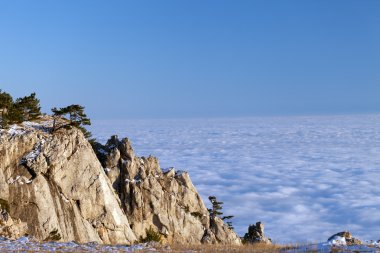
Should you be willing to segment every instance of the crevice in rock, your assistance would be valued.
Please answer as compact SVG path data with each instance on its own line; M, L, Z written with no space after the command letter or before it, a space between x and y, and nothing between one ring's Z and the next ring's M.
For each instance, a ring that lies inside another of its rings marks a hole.
M81 210L80 200L75 200L75 202L79 210Z
M31 176L30 180L32 180L36 178L37 177L37 173L24 162L22 162L21 165L28 171Z
M94 184L99 178L99 173L90 184L87 188L89 189L93 184L94 186Z

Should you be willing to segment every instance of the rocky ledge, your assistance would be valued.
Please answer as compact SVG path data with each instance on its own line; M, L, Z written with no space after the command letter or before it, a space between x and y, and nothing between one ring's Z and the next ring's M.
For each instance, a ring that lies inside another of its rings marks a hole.
M219 217L211 221L207 209L193 184L187 172L161 169L157 158L151 156L146 158L135 156L130 142L127 138L120 140L114 135L105 145L97 144L93 148L78 129L61 129L52 134L50 130L53 121L46 119L38 123L25 122L20 125L15 125L7 130L0 130L0 206L1 210L0 225L0 236L17 238L26 234L40 241L75 241L80 243L95 242L103 244L133 244L146 237L149 230L157 231L164 242L197 244L204 243L241 244L240 238Z

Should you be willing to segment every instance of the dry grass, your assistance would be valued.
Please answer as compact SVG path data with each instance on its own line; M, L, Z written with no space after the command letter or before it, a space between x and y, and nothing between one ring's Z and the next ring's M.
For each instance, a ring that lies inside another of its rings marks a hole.
M283 246L263 244L257 243L258 244L248 245L237 246L231 245L171 245L172 252L182 252L191 251L203 253L240 253L278 253Z

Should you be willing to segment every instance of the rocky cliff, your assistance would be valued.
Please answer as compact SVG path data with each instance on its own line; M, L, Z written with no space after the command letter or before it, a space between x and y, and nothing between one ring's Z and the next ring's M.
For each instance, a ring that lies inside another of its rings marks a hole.
M211 222L206 208L190 179L188 173L173 170L161 171L157 158L151 157L136 157L128 139L119 140L115 137L111 138L105 146L97 144L97 157L91 146L78 129L62 129L54 133L50 133L51 121L36 123L25 122L19 126L13 126L7 130L0 130L0 207L2 212L13 220L6 232L13 229L20 235L24 231L40 240L53 240L85 242L94 241L107 244L131 244L146 236L146 230L152 228L159 232L165 242L188 243L226 243L241 244L239 237L219 219ZM5 219L0 225L5 224Z
M2 130L0 137L0 198L8 207L10 216L14 219L19 219L27 224L29 234L34 236L41 240L47 240L53 237L58 240L85 242L94 241L101 243L132 243L137 240L122 209L117 196L93 151L91 146L80 131L73 129L69 130L63 129L53 134L36 124L25 124L21 127L14 126L9 130Z
M147 229L154 228L164 236L164 240L170 243L190 244L201 243L212 243L241 244L240 239L221 219L217 218L211 222L209 213L196 189L192 183L188 173L184 171L177 171L173 168L161 170L158 159L152 156L147 157L136 157L130 142L127 138L120 140L116 136L112 136L104 146L99 145L95 148L97 155L120 198L124 210L131 224L132 229L138 238L144 238Z

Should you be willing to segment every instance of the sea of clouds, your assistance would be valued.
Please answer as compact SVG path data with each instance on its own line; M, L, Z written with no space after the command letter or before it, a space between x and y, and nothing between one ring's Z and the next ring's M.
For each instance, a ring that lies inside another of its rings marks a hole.
M208 119L132 120L95 121L90 129L98 140L104 143L113 134L130 138L137 156L153 155L159 157L162 169L171 166L189 171L194 184L208 206L208 196L215 195L219 200L224 202L224 214L234 216L233 223L239 235L244 235L249 224L261 220L265 225L266 234L275 241L281 243L326 241L329 236L337 232L349 229L358 238L380 240L380 115L351 115L345 116L276 117Z

